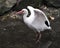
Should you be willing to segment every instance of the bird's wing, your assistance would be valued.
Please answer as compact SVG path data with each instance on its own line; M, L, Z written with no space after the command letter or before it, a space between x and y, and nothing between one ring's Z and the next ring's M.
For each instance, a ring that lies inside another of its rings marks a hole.
M44 26L48 26L46 27L50 26L50 23L47 17L44 13L43 11L42 13L42 11L38 9L34 9L35 17L34 21L32 22L33 26L39 28L43 28Z

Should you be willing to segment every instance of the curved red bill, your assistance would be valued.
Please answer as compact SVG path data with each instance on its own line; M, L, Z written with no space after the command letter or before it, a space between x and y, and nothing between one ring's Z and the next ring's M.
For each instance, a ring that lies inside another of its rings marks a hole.
M22 9L21 11L19 11L15 14L23 14L24 11Z

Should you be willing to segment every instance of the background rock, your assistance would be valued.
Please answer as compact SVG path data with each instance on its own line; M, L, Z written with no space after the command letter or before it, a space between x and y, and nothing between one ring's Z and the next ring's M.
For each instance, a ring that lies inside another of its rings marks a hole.
M43 0L43 2L47 5L51 7L54 6L52 7L60 8L60 0Z
M1 15L5 12L11 9L11 7L13 7L16 2L16 0L0 0L0 15Z

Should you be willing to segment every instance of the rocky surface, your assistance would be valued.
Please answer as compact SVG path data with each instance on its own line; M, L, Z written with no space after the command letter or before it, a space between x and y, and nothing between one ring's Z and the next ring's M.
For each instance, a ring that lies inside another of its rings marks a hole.
M42 37L39 43L35 43L37 42L33 39L35 39L35 35L34 31L28 28L21 20L20 16L18 16L14 13L17 11L10 12L4 15L5 16L0 16L0 48L60 48L60 8L57 9L52 7L48 7L43 5L41 7L37 4L36 7L40 7L38 8L42 9L42 11L44 11L48 18L51 16L54 18L53 20L49 19L51 23L51 26L54 31L51 31L47 30L43 32L41 32L42 36ZM36 2L34 5L33 3L35 0L33 2L29 1L25 2L27 0L23 0L25 1L21 1L24 3L18 3L20 4L19 8L15 8L18 10L18 9L22 9L24 7L28 5L31 5L35 7ZM1 0L0 2L3 1L5 2L7 0ZM31 2L29 3L27 5L27 2Z
M0 0L0 16L7 12L9 12L11 10L22 10L20 9L27 7L25 6L31 5L31 6L39 8L42 4L44 4L51 7L59 8L60 6L60 0L32 0L34 1L30 0Z

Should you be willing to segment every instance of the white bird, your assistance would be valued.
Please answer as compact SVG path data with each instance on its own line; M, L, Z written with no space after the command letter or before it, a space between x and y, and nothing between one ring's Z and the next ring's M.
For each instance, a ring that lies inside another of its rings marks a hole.
M34 8L31 6L27 6L27 9L22 9L22 10L17 12L17 14L22 14L24 23L30 28L35 31L33 32L36 32L36 41L38 42L39 41L41 37L41 33L40 32L48 29L52 30L51 29L50 23L47 17L44 12L38 9ZM29 13L30 13L30 14L29 15Z

